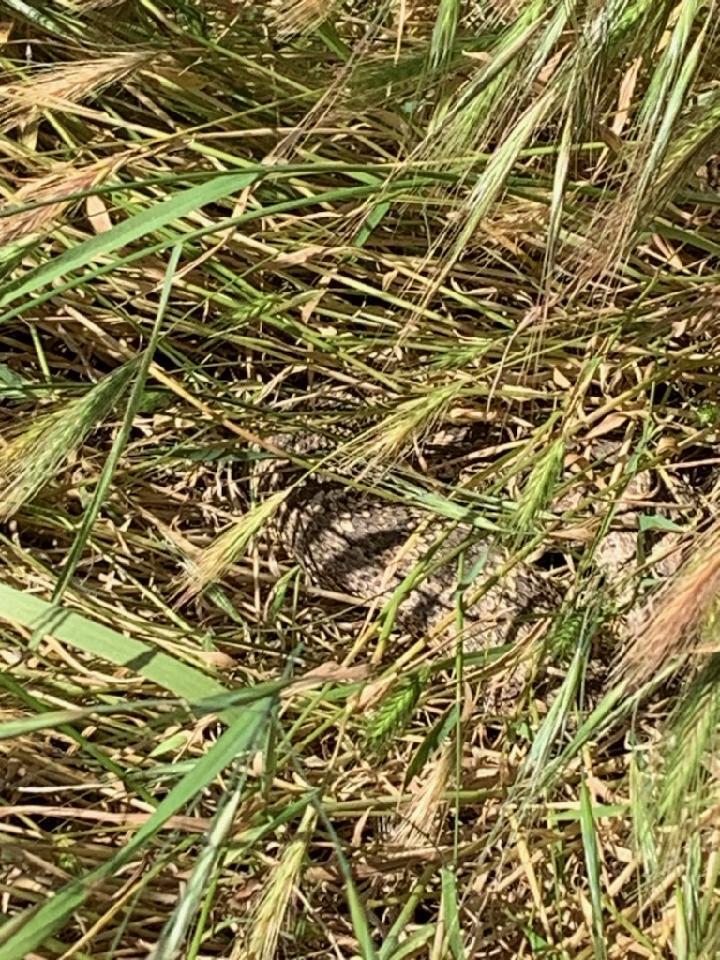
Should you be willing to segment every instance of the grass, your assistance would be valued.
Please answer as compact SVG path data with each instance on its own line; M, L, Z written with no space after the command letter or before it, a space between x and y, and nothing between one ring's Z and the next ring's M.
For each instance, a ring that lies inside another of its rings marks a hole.
M712 958L719 955L717 561L720 196L708 175L720 143L715 0L556 0L227 4L145 0L12 3L2 14L0 408L0 753L0 958L306 958ZM421 506L437 535L431 551L388 600L369 609L308 579L271 534L292 484L309 472L384 500ZM460 643L473 601L528 562L543 572L551 604L519 642L469 650ZM430 635L402 635L396 614L445 551L458 569L457 608ZM307 428L324 438L322 451L292 452L293 468L268 496L256 479ZM492 578L466 547L488 537L505 559ZM453 460L437 435L465 435ZM469 537L448 539L461 522Z

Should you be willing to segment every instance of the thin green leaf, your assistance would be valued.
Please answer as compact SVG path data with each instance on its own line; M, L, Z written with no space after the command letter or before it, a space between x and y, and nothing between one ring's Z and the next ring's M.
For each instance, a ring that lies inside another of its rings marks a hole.
M462 931L458 901L457 881L455 871L451 868L444 866L441 871L441 912L443 920L443 934L453 960L465 960L465 952L462 940Z
M128 245L142 237L156 232L206 205L228 197L258 181L261 175L255 173L236 173L213 178L206 183L186 189L126 219L105 232L95 235L32 271L16 286L9 289L0 297L0 309L5 307L45 286L54 282L106 255Z
M102 505L109 491L114 473L126 446L134 422L143 399L147 375L154 356L175 273L183 247L179 245L173 249L166 273L155 322L148 343L137 369L122 424L116 436L93 495L84 512L83 518L68 556L56 584L52 598L53 606L59 604L74 574Z
M94 622L73 611L63 608L53 611L50 604L38 597L24 593L0 582L0 619L32 631L42 625L46 633L69 645L100 659L117 664L171 692L178 697L193 702L217 695L230 693L226 688L200 671L145 643L122 635L108 627Z
M61 927L86 899L93 885L104 878L110 876L135 857L163 826L168 819L182 810L224 770L235 758L251 749L256 742L265 724L270 702L261 703L242 713L202 757L195 762L191 770L185 775L159 804L143 825L121 849L106 861L79 880L68 884L37 909L29 912L24 926L0 946L0 960L22 960L44 943L50 935Z
M407 786L423 769L431 754L438 749L456 727L459 719L459 710L457 704L453 704L443 716L435 723L419 745L407 766L402 785Z
M601 885L600 862L595 823L590 792L584 779L580 787L580 826L590 891L592 914L593 948L596 960L606 960L606 942L603 915L603 899Z

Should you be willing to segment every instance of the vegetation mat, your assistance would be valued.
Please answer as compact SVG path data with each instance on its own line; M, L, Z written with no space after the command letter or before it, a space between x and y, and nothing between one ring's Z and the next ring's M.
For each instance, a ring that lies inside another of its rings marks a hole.
M720 237L715 152L720 146L720 57L716 0L388 0L376 2L325 0L4 0L0 25L3 70L0 104L0 656L0 958L374 958L670 958L696 960L720 956L718 821L720 666L717 650ZM356 557L356 530L373 521L359 580L343 579L338 559L314 563L324 529L341 529ZM432 539L394 574L378 545L401 510ZM438 596L424 622L405 616L417 596ZM437 581L440 555L452 571L452 588L421 594ZM290 515L310 537L300 548L287 531Z

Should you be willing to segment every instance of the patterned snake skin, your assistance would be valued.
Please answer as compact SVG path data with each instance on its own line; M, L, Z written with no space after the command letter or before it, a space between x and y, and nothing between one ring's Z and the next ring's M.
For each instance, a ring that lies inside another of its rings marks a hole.
M299 476L303 480L291 489L271 526L272 543L303 568L310 582L324 591L342 594L361 606L385 603L419 563L425 562L422 575L403 596L392 626L403 633L433 637L447 643L456 635L453 623L457 600L458 553L463 553L463 570L473 570L472 584L466 595L476 597L465 609L463 640L468 651L524 639L539 621L548 621L563 599L549 572L526 562L509 564L510 554L505 546L476 529L439 518L418 506L361 493L342 479L331 479L323 470L310 474L286 461L270 458L259 471L261 493L288 488ZM595 529L613 502L613 524L594 551L595 567L620 595L624 576L637 562L637 535L640 506L654 495L649 474L643 473L634 476L617 499L598 497L594 510ZM333 442L309 435L272 438L277 447L315 462L333 448ZM605 476L618 455L619 444L600 440L592 446L591 457L599 463L598 476ZM583 483L553 504L557 516L583 499ZM664 578L672 573L680 560L678 550L671 556L664 556L653 566L653 574ZM452 437L437 448L444 458L458 449ZM665 555L679 535L664 532L661 545ZM591 470L584 486L597 494L599 481ZM624 577L631 591L633 577Z
M428 574L417 583L400 604L395 621L396 628L415 635L428 634L456 610L457 550L468 542L469 528L460 526L443 535L443 523L428 518L428 514L403 504L361 497L343 488L320 490L293 504L278 533L286 549L305 570L314 584L355 597L362 603L386 600L441 539ZM527 565L515 565L466 610L466 646L470 649L504 643L523 635L539 611L549 612L552 591L544 579ZM469 542L464 551L464 566L480 569L473 588L497 574L506 560L502 550L486 542Z
M446 642L456 635L456 628L442 629L443 623L454 620L457 604L458 555L462 554L463 569L475 574L467 596L481 594L464 609L463 642L468 651L503 644L525 637L537 621L551 613L560 600L544 574L525 563L508 565L508 552L471 527L442 519L419 507L358 492L352 486L312 474L290 492L271 527L272 541L303 568L312 585L351 598L359 605L384 604L412 571L425 562L421 575L403 597L394 618L394 629L415 636L436 635L438 642ZM289 486L295 478L287 463L271 459L260 472L262 493ZM316 437L272 438L278 447L306 456L323 452L326 445Z

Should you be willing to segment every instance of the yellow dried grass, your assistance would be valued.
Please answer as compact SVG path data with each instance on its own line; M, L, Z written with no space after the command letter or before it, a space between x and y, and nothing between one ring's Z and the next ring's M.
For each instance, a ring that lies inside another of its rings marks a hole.
M47 110L75 113L79 103L108 85L120 81L153 58L155 53L144 51L140 53L126 52L99 59L67 63L40 71L33 76L32 82L14 81L0 87L0 128L4 131L26 124Z
M711 614L720 590L720 523L716 523L701 540L692 558L687 562L654 602L649 605L635 630L619 666L619 673L637 683L648 681L673 659L689 657L700 652L698 646L703 629Z
M75 168L69 165L44 176L27 181L19 188L10 201L0 208L0 244L7 244L47 231L66 210L74 195L98 185L121 162L114 158L108 158L81 168ZM22 207L33 203L32 208L19 210L16 214L11 212L13 208Z

